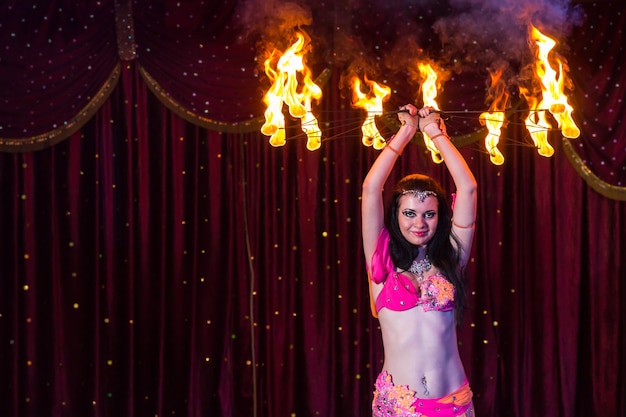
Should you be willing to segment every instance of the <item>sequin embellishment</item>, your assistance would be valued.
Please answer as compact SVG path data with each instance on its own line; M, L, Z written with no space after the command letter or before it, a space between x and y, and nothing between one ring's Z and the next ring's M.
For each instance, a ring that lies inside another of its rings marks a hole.
M372 405L373 413L373 417L419 417L424 415L422 413L415 411L414 403L417 397L415 392L411 390L405 385L393 385L392 378L387 372L382 372L376 381L375 385L376 389Z

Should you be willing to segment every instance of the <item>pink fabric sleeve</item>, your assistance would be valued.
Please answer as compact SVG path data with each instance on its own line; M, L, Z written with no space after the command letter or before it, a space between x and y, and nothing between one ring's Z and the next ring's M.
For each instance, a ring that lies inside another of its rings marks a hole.
M378 238L377 244L370 263L369 269L371 281L377 284L383 283L388 274L394 270L394 268L389 251L389 233L387 229L383 228Z

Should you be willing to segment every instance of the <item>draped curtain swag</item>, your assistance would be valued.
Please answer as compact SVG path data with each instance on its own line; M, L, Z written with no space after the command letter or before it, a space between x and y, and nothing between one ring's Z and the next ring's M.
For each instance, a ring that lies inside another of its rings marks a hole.
M68 138L90 119L116 86L121 62L137 59L136 30L143 48L137 67L150 89L167 107L186 120L203 127L222 132L244 133L258 131L262 123L262 86L254 49L250 44L237 41L236 25L231 22L236 2L175 7L169 2L154 5L137 2L134 12L130 0L116 0L114 4L102 1L93 6L69 4L50 21L58 21L56 25L46 24L48 10L54 11L53 3L49 9L9 6L10 13L5 19L7 52L13 49L31 53L7 54L3 61L7 110L1 119L0 150L18 152L41 149ZM615 60L622 48L618 30L615 42L603 43L606 32L600 29L591 33L598 38L585 42L590 45L599 44L592 56L582 48L574 54L586 52L572 73L576 87L605 100L601 103L581 100L575 103L583 122L581 141L575 146L566 146L566 154L574 167L592 188L610 198L625 200L626 159L619 138L624 136L624 127L619 124L622 113L612 106L622 95L625 87L613 81L611 75L596 68L619 68ZM19 30L19 22L27 18L32 27L47 29L49 33L34 32L29 36L14 36ZM593 28L622 23L602 21L607 16L593 13L586 16L586 24ZM52 48L43 53L38 47L47 36ZM185 12L195 13L195 20L186 19ZM584 89L593 84L595 92ZM14 71L27 66L27 71ZM606 129L617 125L617 130Z

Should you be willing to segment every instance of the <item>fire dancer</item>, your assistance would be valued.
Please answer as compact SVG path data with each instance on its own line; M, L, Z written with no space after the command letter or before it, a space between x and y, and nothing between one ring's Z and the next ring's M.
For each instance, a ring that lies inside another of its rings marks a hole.
M401 417L418 416L435 417L474 416L471 390L458 351L456 326L464 299L463 270L468 261L474 234L477 185L474 177L462 156L451 142L442 119L431 107L417 108L410 104L402 107L398 117L403 125L383 149L364 180L362 193L362 230L364 251L369 275L372 313L379 319L384 347L384 364L376 381L372 406L374 417L391 416ZM428 176L417 174L408 175L395 186L385 220L382 191L395 162L418 129L429 136L439 151L455 183L456 197L452 208L441 185Z

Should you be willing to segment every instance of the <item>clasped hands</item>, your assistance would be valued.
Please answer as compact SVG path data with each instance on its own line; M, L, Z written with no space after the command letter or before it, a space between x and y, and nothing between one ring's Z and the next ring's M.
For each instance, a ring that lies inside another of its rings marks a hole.
M445 125L438 112L435 112L433 107L427 106L420 109L411 104L400 107L400 110L406 110L406 112L402 111L398 113L398 118L403 125L407 124L419 129L423 133L425 133L432 138L436 136L447 136Z

